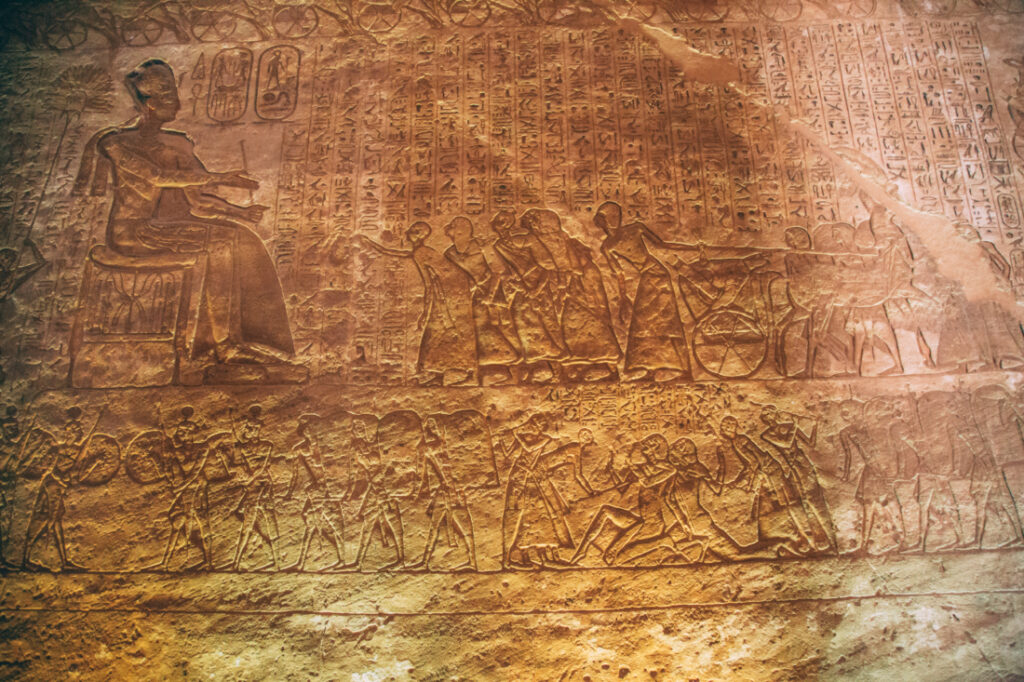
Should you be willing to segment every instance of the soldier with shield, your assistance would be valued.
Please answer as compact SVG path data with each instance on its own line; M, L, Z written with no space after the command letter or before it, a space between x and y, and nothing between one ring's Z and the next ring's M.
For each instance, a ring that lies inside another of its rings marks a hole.
M266 545L271 554L272 564L275 569L279 566L277 547L279 531L273 496L274 479L270 468L273 452L273 444L261 438L260 434L263 422L260 418L261 410L257 404L249 410L249 417L243 419L242 428L236 431L236 445L244 468L249 477L243 484L243 490L232 512L242 521L231 570L238 571L250 542L255 535Z
M386 548L392 541L395 545L395 559L383 568L401 567L405 562L404 545L404 533L400 506L388 486L388 479L392 472L383 458L376 437L370 435L367 426L362 420L356 419L353 423L353 444L357 460L364 471L366 486L356 517L362 522L356 560L352 565L361 569L367 553L373 533L379 531L382 544Z
M435 418L430 417L425 420L420 448L422 463L422 478L419 493L419 497L428 496L427 513L431 523L422 559L408 567L429 569L429 564L437 544L441 527L445 527L450 546L456 546L451 533L459 537L466 548L466 561L457 566L456 570L477 570L473 525L464 491L460 489L455 479L447 442Z
M89 439L94 433L102 415L101 411L87 435L83 428L81 407L73 406L65 410L66 420L60 439L53 445L52 453L47 453L52 459L42 475L33 506L22 557L22 567L44 570L43 566L31 560L32 550L45 533L51 533L60 561L60 571L83 571L84 567L70 560L66 548L63 522L66 492L80 474L80 458Z
M165 440L170 446L164 474L171 486L173 498L167 513L171 531L160 566L166 569L182 544L194 543L202 554L201 569L212 569L209 491L211 482L207 466L211 455L220 462L223 471L228 472L228 466L221 453L207 441L199 441L200 425L193 419L194 409L190 406L184 406L180 412L181 418L169 437L165 436Z
M331 569L344 565L343 518L338 504L341 499L333 497L330 490L319 439L313 428L317 415L302 415L299 419L296 431L301 440L291 449L294 454L292 477L284 498L291 498L303 471L308 479L303 491L304 496L301 511L304 527L299 559L285 571L303 571L313 538L318 535L332 546L338 560L324 569Z

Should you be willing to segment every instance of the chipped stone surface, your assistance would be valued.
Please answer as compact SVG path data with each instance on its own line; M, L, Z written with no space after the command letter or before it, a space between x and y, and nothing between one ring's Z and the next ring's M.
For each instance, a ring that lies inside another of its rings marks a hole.
M0 676L29 679L658 679L1015 679L1022 676L1024 538L1019 500L1024 491L1024 246L1024 5L1018 0L585 0L212 0L156 3L21 0L0 7L0 434Z

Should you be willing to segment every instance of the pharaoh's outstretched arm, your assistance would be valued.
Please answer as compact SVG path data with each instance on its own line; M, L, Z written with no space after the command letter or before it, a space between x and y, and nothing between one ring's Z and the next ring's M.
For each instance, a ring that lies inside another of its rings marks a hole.
M398 249L387 247L369 238L364 235L360 235L359 238L361 242L383 254L398 257L402 257L411 258L413 253L411 249L409 250Z
M250 224L258 223L266 207L260 205L240 206L231 203L219 197L205 193L196 187L183 190L191 207L191 212L195 217L218 220L225 220Z
M192 167L185 169L162 168L116 141L102 142L102 150L112 161L118 170L143 179L157 187L166 188L185 188L215 185L233 186L249 189L256 183L237 172L218 173L207 171L196 158Z

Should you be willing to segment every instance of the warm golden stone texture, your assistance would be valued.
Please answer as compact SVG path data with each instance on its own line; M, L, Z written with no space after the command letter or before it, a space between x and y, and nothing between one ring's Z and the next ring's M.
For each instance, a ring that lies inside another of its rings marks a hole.
M783 679L982 680L1024 678L1024 382L1024 2L1020 0L65 0L0 6L0 676L29 679L684 680Z

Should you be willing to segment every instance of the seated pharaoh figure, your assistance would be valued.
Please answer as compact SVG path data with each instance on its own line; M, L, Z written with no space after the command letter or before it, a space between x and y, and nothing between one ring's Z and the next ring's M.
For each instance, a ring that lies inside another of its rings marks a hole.
M278 363L294 352L281 286L271 258L258 235L252 229L262 217L264 206L237 206L212 193L223 186L253 190L259 185L241 171L210 172L195 155L193 143L186 134L163 128L177 117L180 105L173 71L165 61L151 58L126 75L125 82L139 115L127 124L100 131L91 139L85 150L75 190L82 191L89 185L93 194L102 194L111 179L114 197L106 232L106 247L121 256L144 260L174 254L204 256L199 309L190 353L195 358L211 352L218 363Z

